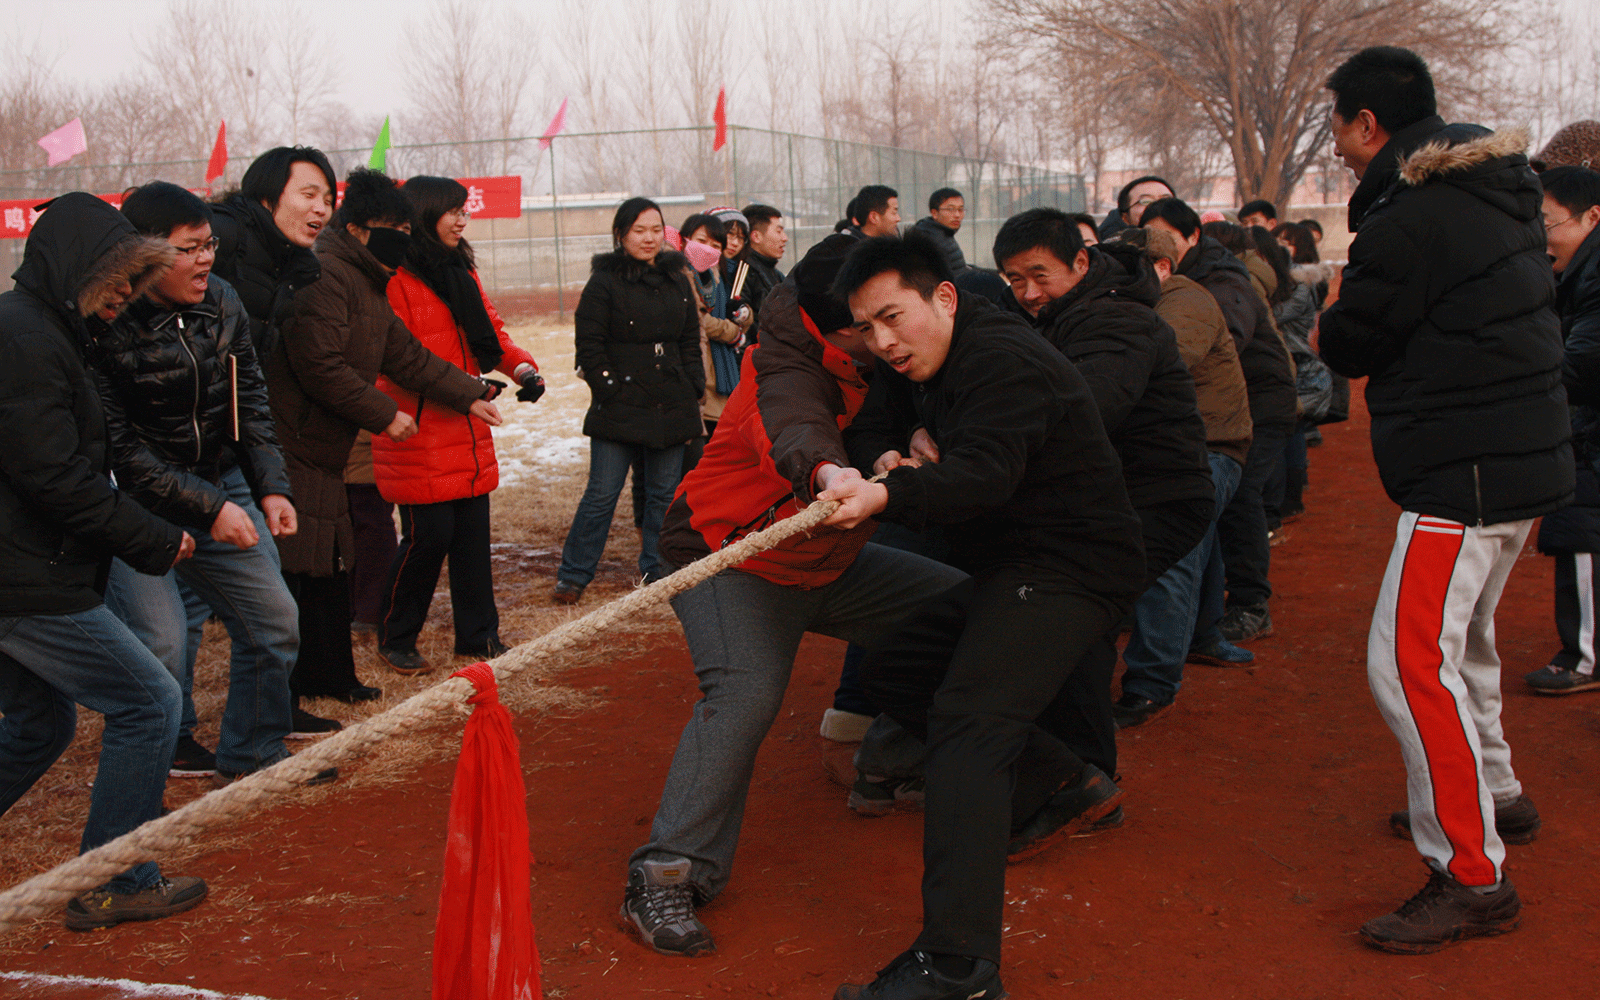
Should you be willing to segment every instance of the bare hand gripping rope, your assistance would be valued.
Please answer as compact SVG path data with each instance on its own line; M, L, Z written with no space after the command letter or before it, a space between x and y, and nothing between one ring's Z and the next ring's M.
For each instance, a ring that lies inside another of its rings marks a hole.
M475 694L475 686L464 678L451 678L424 690L392 708L341 731L313 747L211 793L137 829L0 893L0 936L29 920L57 915L67 901L139 863L159 859L187 845L208 828L245 817L277 799L302 788L305 781L321 771L363 754L381 741L428 726ZM839 508L836 501L815 501L800 512L685 567L666 578L639 589L489 661L499 682L527 668L537 659L590 640L617 622L668 599L796 534L816 528Z

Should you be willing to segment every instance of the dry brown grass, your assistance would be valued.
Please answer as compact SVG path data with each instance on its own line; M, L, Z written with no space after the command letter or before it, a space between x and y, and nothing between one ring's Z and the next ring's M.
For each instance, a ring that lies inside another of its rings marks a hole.
M562 543L587 476L586 446L551 455L550 443L578 438L588 389L573 375L571 327L538 322L512 328L513 337L537 357L550 389L534 407L505 397L506 430L496 436L507 482L492 499L495 579L504 639L512 646L532 639L619 596L634 586L639 543L626 490L597 577L578 608L555 606L549 600ZM102 722L100 715L81 710L76 740L55 766L6 815L0 826L0 887L10 886L76 855L98 757ZM678 632L670 610L664 607L628 623L599 644L539 662L502 685L501 700L516 714L593 711L604 705L602 696L556 683L561 673L576 666L643 650ZM385 690L382 700L355 707L324 699L310 702L306 709L351 723L384 711L471 661L454 655L446 572L417 647L439 668L431 674L403 678L378 659L370 637L356 637L357 669L363 679ZM463 716L454 716L427 730L385 742L360 762L344 768L339 783L305 790L294 798L296 804L340 808L340 800L359 788L403 783L417 768L457 755ZM198 658L194 691L201 742L214 747L227 687L229 640L221 625L211 622ZM176 869L205 851L244 849L284 819L271 809L235 826L218 828L167 861ZM251 900L247 885L219 886L207 918L245 925L262 908ZM58 927L43 921L0 940L0 956L35 948ZM206 792L208 781L169 782L168 804L181 805ZM149 958L165 961L185 953L182 939L163 943ZM301 900L307 905L346 906L352 901L326 894Z

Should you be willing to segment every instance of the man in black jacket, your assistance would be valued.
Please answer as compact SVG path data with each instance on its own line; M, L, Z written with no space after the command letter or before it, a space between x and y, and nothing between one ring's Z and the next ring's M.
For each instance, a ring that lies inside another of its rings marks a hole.
M1525 675L1526 682L1538 693L1557 695L1600 689L1600 678L1596 678L1595 596L1600 548L1600 405L1600 173L1579 166L1557 166L1540 174L1547 245L1557 279L1556 309L1560 319L1564 343L1563 380L1568 394L1576 465L1576 498L1574 503L1543 518L1538 537L1539 550L1555 557L1555 618L1561 647L1549 664Z
M1368 681L1406 760L1410 809L1391 818L1398 832L1411 835L1432 871L1428 884L1396 913L1365 923L1360 933L1375 948L1408 953L1431 951L1464 937L1507 932L1519 923L1520 900L1502 869L1506 841L1526 843L1540 823L1512 770L1500 720L1500 663L1494 648L1493 610L1535 518L1557 509L1573 497L1573 460L1561 372L1562 348L1541 212L1541 188L1526 162L1524 136L1446 123L1436 115L1433 83L1423 60L1407 50L1379 46L1355 54L1329 79L1335 152L1360 180L1349 204L1349 226L1356 233L1338 301L1320 317L1320 350L1329 367L1351 378L1365 377L1374 455L1385 490L1402 509L1394 547L1376 607L1368 647Z
M748 221L750 233L742 258L750 267L740 297L757 318L767 294L783 280L784 276L777 266L785 253L788 241L785 219L778 209L768 205L752 204L744 207L742 213Z
M0 815L38 780L73 740L76 702L104 715L105 729L81 849L98 847L161 815L164 782L179 728L181 701L177 680L101 602L105 573L113 553L141 572L162 574L193 551L192 537L148 512L110 482L110 453L101 403L84 363L91 329L107 320L173 263L173 252L164 242L142 238L110 205L85 193L70 193L50 202L28 238L13 290L0 295L0 500ZM67 904L66 925L77 931L169 915L197 906L206 896L205 882L193 877L165 879L155 862L145 862Z
M918 220L913 228L927 236L940 248L950 273L954 276L959 276L969 269L962 250L955 238L962 225L965 214L965 203L962 193L954 188L944 187L933 192L928 201L929 214Z
M95 370L112 442L114 471L120 487L160 516L194 533L196 556L162 577L141 576L119 561L113 563L107 595L113 609L185 685L186 719L179 740L179 760L191 775L209 753L193 739L192 671L194 659L183 588L225 623L231 640L230 684L214 766L227 774L251 773L286 756L285 736L337 730L340 724L301 713L291 728L289 677L300 648L296 606L282 578L273 537L294 534L297 524L289 484L243 306L231 286L210 272L215 250L209 207L184 187L157 181L127 195L122 212L142 234L166 240L179 251L178 263L96 339Z
M842 986L835 997L966 998L1003 994L998 973L1007 845L1012 833L1071 805L1069 789L1012 788L1019 756L1051 743L1065 756L1071 753L1036 725L1088 651L1124 615L1145 579L1138 524L1091 394L1081 375L1018 317L956 291L935 245L916 235L867 240L852 251L834 284L834 296L845 299L879 364L878 374L848 439L853 463L886 474L884 481L851 480L818 496L842 502L830 523L848 527L874 516L911 527L949 524L953 561L975 577L932 601L867 660L868 690L894 719L927 742L924 925L919 940L866 987ZM941 451L937 463L908 460L910 430L925 426Z

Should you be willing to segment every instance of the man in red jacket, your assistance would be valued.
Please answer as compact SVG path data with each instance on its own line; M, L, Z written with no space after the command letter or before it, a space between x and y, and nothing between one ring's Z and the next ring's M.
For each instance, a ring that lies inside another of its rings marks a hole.
M926 600L961 582L966 574L919 556L867 543L875 526L870 520L850 529L821 528L801 534L673 598L704 694L685 727L647 843L633 852L621 917L662 954L692 956L714 950L712 938L694 913L727 885L756 754L780 707L801 636L811 631L871 646ZM770 292L761 311L759 344L746 353L742 376L697 467L682 481L660 534L662 558L679 567L800 511L820 492L862 476L850 466L841 434L865 401L869 358L846 307L826 292L855 237L836 233L812 249L789 278Z

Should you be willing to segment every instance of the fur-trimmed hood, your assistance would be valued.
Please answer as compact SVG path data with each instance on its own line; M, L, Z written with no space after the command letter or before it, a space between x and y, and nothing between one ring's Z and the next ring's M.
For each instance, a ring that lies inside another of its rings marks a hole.
M1525 222L1538 214L1543 194L1526 161L1527 131L1516 127L1496 133L1476 124L1448 124L1438 116L1431 116L1396 132L1374 158L1350 199L1348 220L1350 231L1357 232L1364 217L1408 191L1418 191L1435 184L1446 184L1467 191L1493 207Z
M139 235L121 213L100 198L81 192L72 192L51 200L28 237L23 262L13 276L17 284L39 298L64 317L86 319L106 306L124 280L134 289L126 301L133 302L177 261L177 251L164 239Z
M1530 143L1528 129L1517 127L1490 133L1452 144L1447 137L1431 140L1401 159L1398 170L1401 181L1411 186L1417 186L1446 174L1462 172L1503 158L1527 153Z
M650 265L632 257L619 248L609 252L595 255L591 259L592 271L616 274L630 280L637 280L646 272L655 271L667 276L676 276L690 266L687 257L676 251L664 248Z

